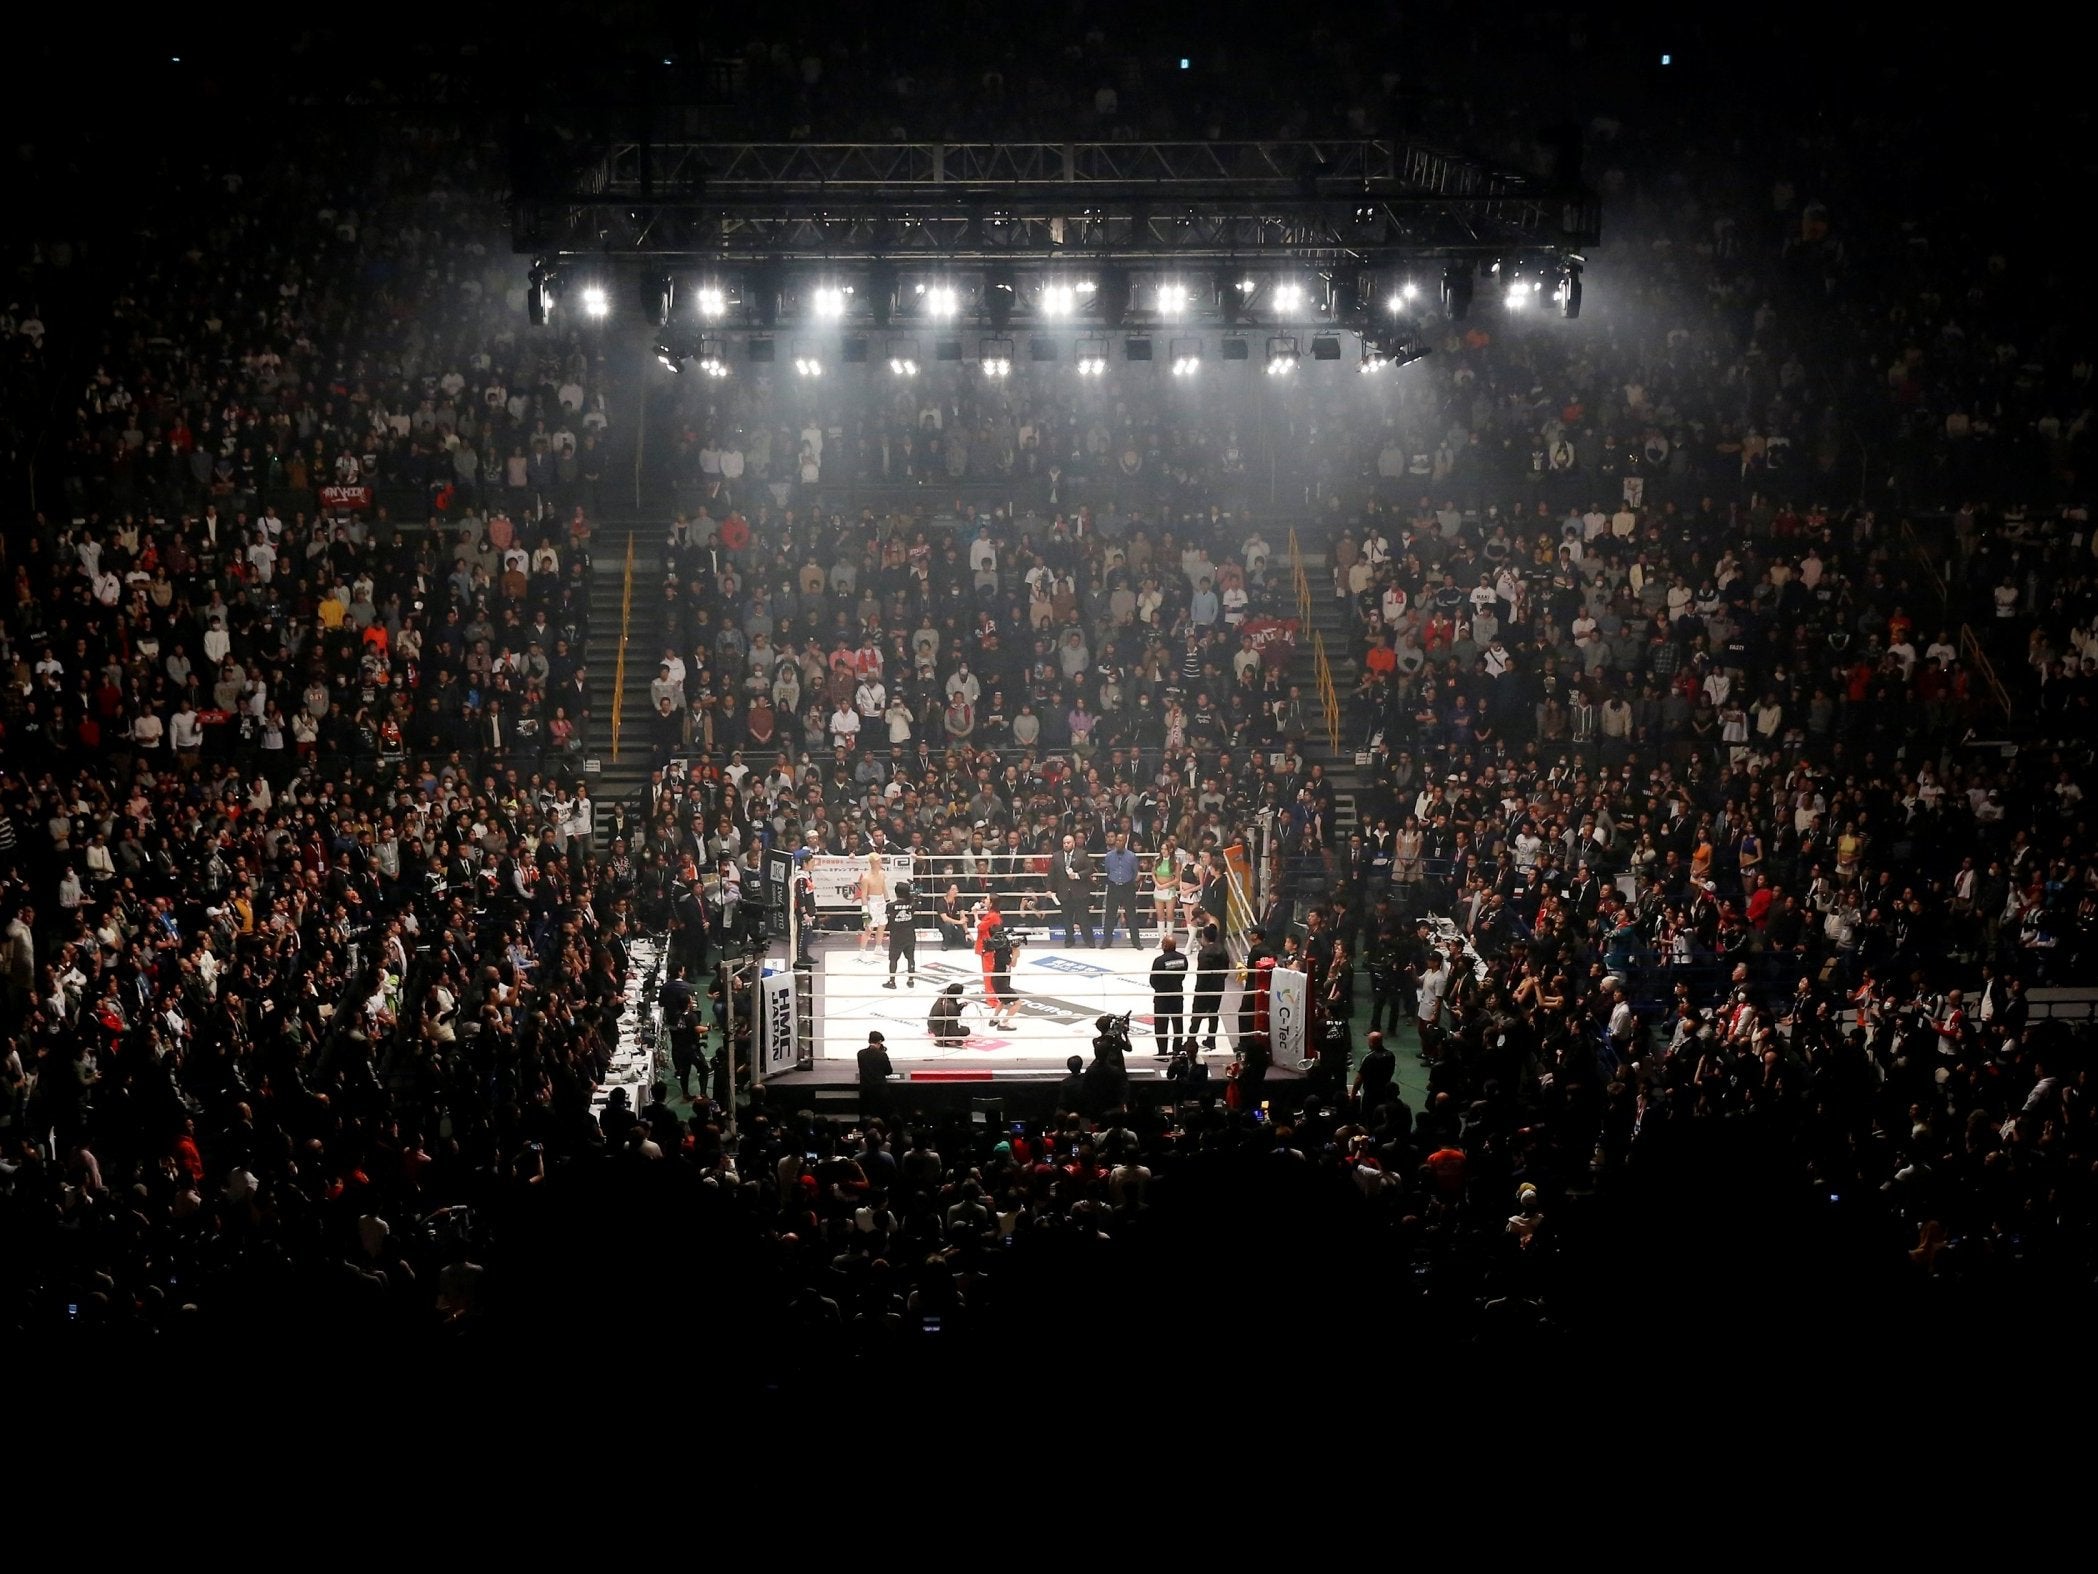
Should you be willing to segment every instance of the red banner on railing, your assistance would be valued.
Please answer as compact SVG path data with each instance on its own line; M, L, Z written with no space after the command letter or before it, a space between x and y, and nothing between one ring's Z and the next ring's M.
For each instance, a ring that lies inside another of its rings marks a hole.
M365 485L328 485L320 488L319 495L320 507L324 510L367 510L372 506L373 496L372 488Z

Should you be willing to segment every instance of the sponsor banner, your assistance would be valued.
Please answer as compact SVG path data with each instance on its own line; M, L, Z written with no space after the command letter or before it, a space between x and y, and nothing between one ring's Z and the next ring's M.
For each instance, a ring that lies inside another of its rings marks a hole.
M758 983L756 1032L760 1074L768 1078L796 1068L797 1062L796 1024L793 977L791 973L775 973L761 978Z
M791 886L794 869L792 853L775 847L767 851L765 861L764 899L769 933L775 936L786 935L789 925L788 918Z
M372 487L363 485L326 485L319 489L320 508L324 511L367 510L372 507L373 499Z
M1308 1022L1307 976L1303 973L1279 967L1272 972L1270 986L1270 1024L1272 1051L1275 1065L1293 1069L1307 1056Z
M866 869L866 858L835 855L819 855L809 858L807 867L812 883L815 902L819 912L857 908L860 904L858 885ZM914 856L908 854L890 854L883 856L889 887L893 891L896 881L913 879Z

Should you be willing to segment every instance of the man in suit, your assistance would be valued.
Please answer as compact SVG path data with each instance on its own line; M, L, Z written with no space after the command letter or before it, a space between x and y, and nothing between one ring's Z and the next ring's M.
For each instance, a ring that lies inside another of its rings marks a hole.
M1075 835L1065 834L1059 851L1051 856L1050 880L1063 916L1066 948L1070 948L1081 934L1087 948L1096 948L1097 940L1091 917L1092 859L1090 854L1079 846Z
M1157 1043L1156 1056L1168 1059L1185 1035L1185 991L1190 964L1187 955L1178 950L1176 938L1169 930L1162 938L1160 954L1154 960L1149 974L1154 1000L1153 1026Z
M858 1079L861 1115L870 1118L887 1115L889 1109L888 1080L895 1072L885 1045L884 1035L878 1031L870 1031L868 1042L858 1053Z
M1108 837L1108 849L1104 861L1107 880L1101 932L1104 943L1111 945L1118 921L1127 922L1132 949L1141 947L1137 900L1137 892L1140 864L1138 857L1127 845L1127 838L1118 831Z

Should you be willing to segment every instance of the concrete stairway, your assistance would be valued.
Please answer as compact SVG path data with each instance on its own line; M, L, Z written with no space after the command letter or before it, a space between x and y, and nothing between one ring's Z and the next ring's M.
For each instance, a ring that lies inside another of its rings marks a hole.
M631 802L648 778L651 762L649 685L656 673L663 644L661 585L660 527L650 524L601 525L594 541L590 601L591 632L589 667L593 717L588 758L599 762L591 791L605 811L615 802ZM627 660L620 708L621 730L618 758L613 758L611 729L621 645L621 616L627 544L631 536L635 549L632 621L625 634ZM610 814L600 813L599 848L608 847L604 829Z
M1310 627L1301 631L1287 681L1299 687L1312 721L1302 749L1307 763L1322 764L1335 790L1334 832L1343 840L1356 826L1356 792L1367 785L1366 773L1354 764L1354 740L1345 729L1345 699L1359 677L1354 657L1354 626L1350 610L1333 596L1331 565L1326 552L1307 548L1304 552L1305 573L1311 600ZM1327 735L1321 704L1312 634L1322 635L1335 689L1343 704L1342 748L1334 750Z

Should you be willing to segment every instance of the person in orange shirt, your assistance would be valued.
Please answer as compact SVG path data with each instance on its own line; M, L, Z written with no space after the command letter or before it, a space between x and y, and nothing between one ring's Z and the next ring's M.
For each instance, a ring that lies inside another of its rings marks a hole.
M989 897L978 924L976 948L981 958L984 975L986 1007L990 1014L990 1026L1010 1029L1011 1001L1010 967L1015 946L1011 935L1005 928L995 897Z

